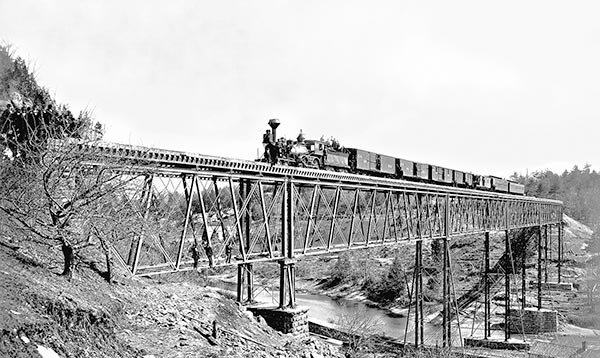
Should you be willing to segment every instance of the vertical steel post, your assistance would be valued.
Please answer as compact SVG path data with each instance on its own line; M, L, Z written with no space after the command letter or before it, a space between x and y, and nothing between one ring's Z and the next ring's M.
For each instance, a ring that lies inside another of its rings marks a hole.
M420 295L419 299L420 311L420 335L421 345L424 345L424 324L423 301L423 272L422 249L422 241L419 241L420 245L419 252L419 289Z
M289 234L288 227L288 188L289 182L287 181L283 183L284 186L282 194L282 204L281 211L282 209L281 250L281 254L283 258L280 262L280 281L279 304L279 308L284 308L286 301L287 280L288 268L287 263L285 258L287 257L288 235Z
M242 197L242 207L244 202L248 201L246 208L245 216L244 221L244 232L246 240L245 248L246 246L246 251L250 250L251 244L251 228L252 212L250 203L250 199L248 197L250 194L251 188L251 184L250 180L245 180L245 185L240 185L240 187L245 186L244 194Z
M490 266L490 256L489 247L490 233L486 231L485 233L484 246L485 275L484 280L484 338L487 339L491 335L490 330L490 292L490 284L489 280Z
M445 196L444 228L443 251L443 323L443 347L449 347L451 344L450 334L451 328L449 295L450 297L449 278L448 272L449 268L449 253L448 249L449 229L449 196Z
M526 307L526 278L527 280L526 272L527 242L526 242L522 253L521 260L521 277L522 303L521 308L524 310Z
M558 224L558 283L561 283L562 275L562 258L563 254L562 239L563 231L562 218L561 220Z
M285 258L287 255L288 233L289 233L288 228L288 202L287 204L288 198L288 188L289 182L285 181L282 185L283 185L281 209L282 214L282 218L281 222L282 226L281 231L281 256Z
M443 279L443 291L442 296L443 300L442 317L442 336L442 346L447 348L448 344L447 330L448 324L448 292L447 257L447 236L443 240Z
M223 217L222 205L221 204L220 191L218 187L218 181L216 175L212 178L215 195L215 203L218 217L221 225L221 229L223 234L223 240L226 241L228 240L228 236L230 236L227 229L226 230L225 221ZM236 197L232 195L232 200ZM241 245L241 240L240 242L240 247Z
M287 203L287 221L288 239L287 252L284 256L288 258L293 258L294 256L295 239L294 226L295 213L294 210L294 185L290 180L287 184L287 197L286 195Z
M289 296L289 307L294 308L296 307L295 292L295 263L290 263L288 267L288 274Z
M420 309L419 311L420 293L419 281L420 273L420 254L421 242L422 241L418 240L415 245L415 281L413 291L414 289L415 303L415 347L419 347L420 338L419 340L420 331L419 327L420 321Z
M237 302L241 303L243 302L243 298L244 272L243 274L244 268L244 264L238 264L237 267Z
M282 206L282 249L281 254L283 258L279 261L280 267L280 281L279 304L279 308L286 308L286 297L289 297L289 307L295 307L295 270L293 258L294 242L294 219L293 196L293 183L289 180L284 183Z
M548 235L548 225L544 225L544 282L547 283L548 281L548 242L549 244Z
M511 292L510 287L510 273L511 267L506 267L505 270L505 341L508 341L510 338L510 296ZM505 252L507 256L508 260L510 260L510 255L511 255L510 251L509 230L505 230ZM507 263L510 264L510 261Z
M279 302L279 308L282 309L285 307L286 296L287 276L287 270L288 268L285 259L279 261L280 267L280 281Z
M295 308L296 304L295 295L295 261L293 260L294 254L295 237L294 228L294 221L295 217L294 208L294 184L290 181L287 182L287 193L286 197L287 203L287 219L288 241L286 257L288 261L287 267L289 302L289 307Z
M247 278L246 276L247 286L247 302L249 303L253 303L254 301L254 289L253 280L254 276L253 269L253 265L252 263L248 263L244 265L246 266L246 272Z
M251 191L251 181L248 179L244 180L241 180L240 184L241 198L241 208L243 208L244 202L248 201L246 207L246 211L243 219L245 239L246 243L245 242L246 251L250 249L251 245L251 226L252 214L249 196ZM250 263L245 263L245 273L246 277L245 280L247 292L247 302L251 304L254 300L253 290L254 292L253 281L254 276L253 271L253 265Z
M542 233L541 226L538 226L537 249L538 253L537 272L537 307L539 311L542 307L542 238L541 240Z

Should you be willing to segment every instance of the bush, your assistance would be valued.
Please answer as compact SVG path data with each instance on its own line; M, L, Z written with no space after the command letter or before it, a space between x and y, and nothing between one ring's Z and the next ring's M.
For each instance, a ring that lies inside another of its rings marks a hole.
M405 296L406 290L406 278L400 258L397 255L387 273L383 276L372 278L370 277L364 284L363 289L369 299L383 303L391 303Z

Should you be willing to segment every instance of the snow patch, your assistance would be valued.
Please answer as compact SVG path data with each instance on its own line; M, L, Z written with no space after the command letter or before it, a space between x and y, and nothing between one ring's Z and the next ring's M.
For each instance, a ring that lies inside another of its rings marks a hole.
M38 352L42 357L43 358L60 358L60 356L54 351L50 348L47 348L43 346L39 345L37 347Z

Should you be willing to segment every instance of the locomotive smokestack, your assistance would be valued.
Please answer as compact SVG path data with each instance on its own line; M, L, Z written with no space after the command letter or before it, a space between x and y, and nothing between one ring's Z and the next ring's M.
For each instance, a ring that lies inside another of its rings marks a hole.
M275 142L277 141L276 130L280 124L280 121L277 119L270 119L268 123L269 125L272 129L272 141Z

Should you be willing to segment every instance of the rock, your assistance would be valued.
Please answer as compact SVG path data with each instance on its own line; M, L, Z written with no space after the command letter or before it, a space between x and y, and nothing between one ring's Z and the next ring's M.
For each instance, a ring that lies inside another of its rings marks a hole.
M321 354L313 351L312 353L311 351L311 358L323 358L325 357Z
M37 348L39 355L43 357L41 358L60 358L60 357L55 351L50 348L45 347L40 345L39 344Z
M29 344L30 342L30 341L25 335L21 335L23 336L20 336L20 338L25 344Z

